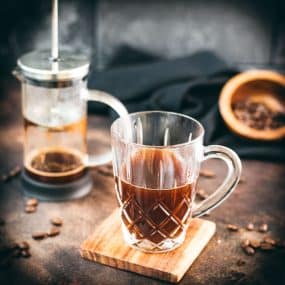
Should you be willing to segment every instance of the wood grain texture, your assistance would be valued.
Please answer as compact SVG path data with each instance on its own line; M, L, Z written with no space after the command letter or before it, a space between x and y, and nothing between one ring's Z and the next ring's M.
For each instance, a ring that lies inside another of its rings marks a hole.
M169 252L152 254L139 251L132 248L125 243L121 231L121 224L119 210L118 208L102 223L90 237L85 240L81 246L81 254L84 258L117 268L130 271L171 282L179 282L214 234L216 227L215 223L200 219L193 219L187 232L184 243L178 248Z

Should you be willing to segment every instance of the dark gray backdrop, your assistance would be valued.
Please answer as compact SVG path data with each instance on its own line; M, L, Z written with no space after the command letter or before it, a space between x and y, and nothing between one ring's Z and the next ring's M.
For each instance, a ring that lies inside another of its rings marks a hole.
M212 50L227 61L243 68L270 66L279 69L284 69L285 63L285 1L277 0L250 1L246 0L233 1L227 0L156 0L152 1L126 0L104 0L98 1L84 0L60 0L60 41L61 47L71 48L78 51L87 53L98 68L104 68L108 66L117 52L123 47L129 47L143 50L151 54L164 58L174 58L189 54L202 49ZM19 55L36 48L48 48L50 41L50 0L37 0L21 1L2 1L0 11L0 74L9 73ZM123 53L121 63L129 62L128 53Z

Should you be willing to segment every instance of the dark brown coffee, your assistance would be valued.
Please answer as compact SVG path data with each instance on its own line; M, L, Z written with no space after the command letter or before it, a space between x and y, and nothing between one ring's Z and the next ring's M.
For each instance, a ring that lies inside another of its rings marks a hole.
M174 239L180 235L188 224L191 211L192 200L195 187L195 183L187 183L186 168L181 159L177 158L174 153L168 150L156 149L142 149L134 154L131 158L129 164L125 164L122 169L121 178L117 177L115 179L119 196L122 203L122 219L124 224L130 233L137 239L147 239L156 244L168 238Z
M62 183L74 181L83 175L86 171L84 166L83 159L86 152L86 133L87 119L85 115L78 120L68 124L52 126L43 124L46 122L36 123L24 117L25 142L24 140L24 163L26 173L31 177L41 182L54 183Z
M83 173L85 168L81 157L77 154L68 149L59 149L55 148L53 149L46 149L35 154L29 161L29 163L25 166L25 170L27 174L36 179L43 182L47 182L54 183L52 182L60 183L69 182L74 180L80 177Z

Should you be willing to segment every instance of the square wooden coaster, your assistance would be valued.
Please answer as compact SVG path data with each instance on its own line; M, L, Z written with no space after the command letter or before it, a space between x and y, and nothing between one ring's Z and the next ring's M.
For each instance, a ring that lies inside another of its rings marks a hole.
M201 219L193 219L187 232L185 241L180 247L172 251L164 253L145 253L134 249L130 247L124 242L121 230L121 223L119 213L119 209L117 209L99 226L93 234L82 243L80 252L82 257L103 264L117 268L134 272L147 276L164 280L171 282L179 282L214 234L216 229L215 223Z

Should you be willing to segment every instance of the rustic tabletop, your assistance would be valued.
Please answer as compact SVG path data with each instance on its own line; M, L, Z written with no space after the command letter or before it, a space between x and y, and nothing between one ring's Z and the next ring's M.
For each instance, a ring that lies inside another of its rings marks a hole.
M164 282L98 264L82 259L79 252L80 245L94 230L98 224L112 212L117 205L113 178L108 167L104 166L90 170L94 180L94 188L87 197L77 200L55 203L40 202L35 213L27 214L24 210L27 199L21 192L20 176L16 176L0 184L0 243L7 245L25 240L30 244L31 258L8 258L0 252L0 284L166 284ZM215 222L217 226L216 234L179 284L285 284L285 250L281 243L285 238L285 206L285 166L281 164L243 159L243 181L227 201L205 218ZM10 80L1 80L0 125L0 170L2 174L7 173L17 165L22 165L22 138L21 103L19 86ZM110 123L106 117L92 116L89 121L89 151L105 148L109 143L108 130ZM202 167L214 171L215 177L200 177L199 186L209 193L222 181L226 168L217 161L210 161ZM63 221L60 235L39 241L32 238L32 232L45 230L50 227L50 219L54 217L61 217ZM266 237L274 238L262 244L263 249L258 248L253 255L246 254L241 246L241 242L247 239L251 241L261 241ZM253 223L257 229L263 223L268 224L268 231L264 233L246 230L247 223ZM228 229L229 224L237 225L238 230Z

